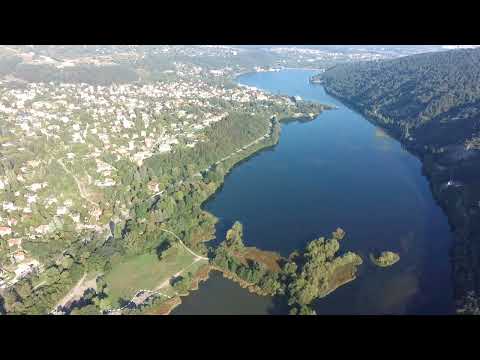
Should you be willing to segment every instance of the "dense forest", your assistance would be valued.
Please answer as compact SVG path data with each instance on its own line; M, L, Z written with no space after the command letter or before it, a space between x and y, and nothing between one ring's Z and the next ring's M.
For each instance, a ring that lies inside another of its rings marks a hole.
M407 149L421 158L425 175L429 178L433 194L447 214L456 236L452 254L453 275L455 284L455 297L457 309L463 313L472 313L478 301L473 301L480 293L480 151L480 49L471 49L422 54L385 61L379 61L337 66L326 71L321 78L327 92L338 97L364 114L374 123L385 128L395 137L400 140Z
M402 130L401 134L418 145L440 147L452 144L463 144L479 134L480 124L480 49L421 54L388 61L379 61L337 66L323 74L322 78L328 91L345 99L367 112L370 112L386 125Z

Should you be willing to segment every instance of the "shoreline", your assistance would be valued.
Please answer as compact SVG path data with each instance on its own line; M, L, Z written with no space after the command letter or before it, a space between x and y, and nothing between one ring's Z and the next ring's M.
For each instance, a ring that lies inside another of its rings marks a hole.
M231 174L235 167L239 166L245 162L258 155L263 151L267 151L274 148L280 142L280 133L276 139L272 139L272 134L263 142L259 142L259 147L245 154L238 159L232 158L233 162L228 162L223 181L219 185L212 194L209 195L200 205L201 210L218 219L214 214L204 209L205 204L213 199L222 189L225 183L225 178ZM209 279L210 271L217 271L221 273L223 277L236 283L241 287L258 296L273 296L263 291L259 287L240 278L235 274L219 268L212 264L208 264L208 269L207 273L199 277L195 276L188 291L193 291L198 290L201 282ZM185 294L180 294L162 303L168 307L159 312L155 310L154 314L159 315L169 315L178 306L182 303L181 297L188 296L189 292ZM324 109L312 119L307 121L303 121L297 118L286 118L277 121L281 124L283 123L287 124L291 122L305 122L312 121L318 117L324 111L333 110L337 107L328 107ZM326 296L345 284L354 280L357 277L354 275L353 277L346 279L327 291L322 297ZM235 74L234 80L238 86L245 86L238 81L238 77L249 74L253 74L270 71L247 71ZM320 69L300 68L283 68L279 71L292 70L317 71ZM206 242L218 240L217 236L201 242ZM268 91L261 89L257 89L263 92L269 93Z
M222 189L224 185L226 177L230 175L233 170L237 167L266 151L273 150L277 146L280 141L281 133L281 128L277 138L272 138L273 134L271 132L269 137L265 138L263 142L259 142L260 146L238 159L237 160L233 157L233 163L229 164L225 171L224 178L221 184L216 188L214 192L207 197L200 205L201 210L218 219L214 214L204 209L205 204L214 198ZM300 118L288 117L277 120L280 125L298 122L303 123L313 121L325 111L333 110L337 109L327 104L321 104L327 106L312 119L304 120L304 118ZM202 241L203 242L215 241L216 237ZM270 133L274 128L270 127ZM270 117L270 123L272 120Z
M339 96L332 93L322 84L321 85L327 94L332 97L339 100L343 106L359 114L376 127L383 130L391 137L397 141L406 150L419 160L424 168L424 156L416 149L409 146L408 142L403 142L402 138L394 128L386 127L382 126L375 118L373 114L370 114L360 107ZM250 293L255 293L260 296L265 295L256 293L253 285L239 278L236 275L220 269L211 269L222 272L223 277L233 281L240 285L243 288L248 289ZM437 205L442 209L444 214L448 219L448 214L438 199L434 191L434 186L431 174L427 172L423 174L427 179L430 186L430 191ZM340 287L356 279L357 275L354 275L349 278L345 278L323 294L322 298L333 292ZM256 150L244 158L236 162L227 170L226 175L230 173L234 167L239 165L244 161L248 161L250 157L252 157L266 148L267 147L263 147ZM211 200L212 196L221 190L225 181L225 179L214 193L207 198L202 204L203 205L207 201ZM246 74L252 73L254 74L259 72L257 71L251 71L237 75L237 78ZM450 230L452 235L456 235L449 220ZM274 147L278 142L278 141L271 146ZM302 70L297 68L291 68L293 69ZM307 70L314 70L312 69L304 69ZM285 68L284 70L290 70ZM258 89L264 91L266 90Z
M195 291L199 289L200 283L207 281L212 270L212 266L210 264L206 264L205 266L200 268L194 276L192 280L191 284L186 294L179 294L173 297L158 305L160 309L154 310L149 310L145 311L144 315L170 315L174 309L182 304L182 297L189 296L191 291Z
M191 291L195 291L199 289L200 283L209 280L211 271L216 271L222 274L223 277L239 285L241 288L246 289L251 293L260 296L271 297L272 295L263 292L256 286L241 279L235 274L229 272L209 264L207 266L206 273L196 274L187 293L178 295L167 300L159 305L160 310L154 310L146 311L144 315L161 315L166 316L171 315L173 310L182 304L182 297L189 296Z
M224 278L228 279L236 283L242 288L246 289L251 293L255 294L259 296L268 296L272 297L272 295L262 291L259 287L252 283L250 283L242 279L237 275L233 273L228 271L212 265L212 270L220 272Z
M261 73L270 72L278 72L288 70L292 70L313 71L321 71L324 69L310 68L309 68L287 67L281 67L277 70L269 70L263 71L251 70L247 70L240 72L234 73L231 75L226 77L229 79L237 82L237 85L243 85L238 82L238 78L245 75Z
M403 139L397 129L386 126L380 122L376 116L367 110L330 90L326 86L322 85L327 94L338 100L348 108L353 111L359 114L374 126L379 128L401 145L403 149L416 158L420 162L422 170L422 176L426 178L430 192L435 203L446 217L451 235L451 240L449 245L449 261L451 265L451 274L453 285L454 298L452 300L454 314L457 306L455 304L461 300L460 292L455 283L455 271L456 265L452 255L457 248L466 247L471 241L467 235L468 226L462 228L455 225L451 218L452 210L448 209L448 204L441 199L438 192L438 183L434 182L433 173L425 163L425 154L417 147L411 145Z
M272 138L271 136L265 139L266 143L237 160L230 164L226 170L223 181L200 205L201 209L210 215L218 219L214 214L204 209L205 204L213 199L222 189L225 183L225 177L229 176L235 167L239 166L245 162L258 155L263 151L267 151L274 148L280 142L280 133L277 138L273 139L273 143L269 143ZM212 264L209 264L209 269L206 275L198 281L193 281L191 290L198 290L200 282L208 280L210 271L217 271L221 273L223 277L236 283L241 287L258 296L273 296L263 291L257 286L247 282L236 275L223 269L219 268ZM337 108L326 104L322 104L328 106L313 118L307 121L297 118L287 118L277 121L281 124L286 123L298 122L302 123L315 120L324 111L333 110ZM178 300L170 305L168 309L161 315L169 315L176 307L182 305L181 296L188 296L188 294L178 296ZM238 81L238 77L248 74L255 74L263 71L246 71L241 73L236 73L233 79L238 86L245 86ZM354 280L356 275L338 284L327 292L324 296L328 295L339 287L349 282ZM320 69L287 68L283 68L279 71L286 70L306 70L317 71ZM215 241L218 237L214 237L203 242ZM260 89L258 90L269 93L266 90Z
M219 185L212 194L209 195L200 205L201 210L218 219L215 214L211 213L203 208L204 204L209 201L222 190L225 182L225 177L229 175L233 169L254 157L258 155L263 151L274 148L279 142L280 138L280 132L276 137L273 129L273 114L268 120L270 123L269 136L255 144L259 146L258 149L254 147L250 152L248 147L245 155L239 154L240 158L235 159L236 155L228 159L234 161L227 161L228 166L225 172L223 181ZM210 271L215 270L222 272L224 277L236 282L243 288L247 288L250 292L255 293L260 296L270 296L263 292L259 288L253 284L247 283L233 274L227 274L222 270L210 264L206 265L210 268L205 275L198 277L196 275L192 281L192 286L189 291L198 290L200 282L208 280ZM167 306L167 308L159 311L146 311L145 314L167 315L171 313L174 309L182 303L181 298L189 295L188 291L186 294L180 294L172 298L167 300L159 306ZM278 121L278 123L298 122L306 122L301 119L286 117ZM216 240L216 236L211 238L199 241L205 243ZM324 111L330 110L328 107L323 109L312 119L307 121L312 121Z

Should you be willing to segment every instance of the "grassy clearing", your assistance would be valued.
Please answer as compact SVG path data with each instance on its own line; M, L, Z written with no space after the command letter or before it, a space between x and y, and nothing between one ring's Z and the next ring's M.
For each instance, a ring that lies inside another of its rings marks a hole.
M247 247L244 255L246 259L254 260L265 265L268 270L275 272L281 272L280 262L282 257L277 253L272 251L266 251L262 250L252 247Z
M245 247L242 252L234 252L233 254L239 261L245 265L247 265L247 260L251 260L256 261L263 264L268 270L275 272L281 271L281 267L280 265L282 258L278 253L271 251L266 251L258 249L254 247Z
M181 303L179 295L172 286L169 285L161 290L162 294L171 298L169 299L162 297L160 298L161 300L152 305L145 309L143 313L149 315L162 315L168 313L175 307ZM190 286L190 290L189 291L198 289L199 282L206 279L211 269L207 262L202 260L195 263L184 272L191 272L193 276Z
M182 303L181 302L181 298L177 296L149 308L145 311L145 315L164 315L169 312L176 306L177 306Z
M188 267L185 270L180 276L189 274L190 273L192 274L192 278L191 280L193 283L194 277L198 274L200 270L208 264L208 262L204 260L201 260L186 266ZM161 289L161 294L165 295L169 297L179 295L175 289L169 284Z
M198 267L206 262L204 261L199 261L191 266L195 258L187 251L182 246L178 246L178 252L173 256L160 261L156 254L150 253L136 256L126 259L120 263L113 266L112 270L106 275L105 279L109 288L109 296L114 306L118 305L119 298L130 300L139 289L146 289L153 290L161 284L186 267L190 266L185 272L195 272ZM162 292L169 293L170 289L167 286Z

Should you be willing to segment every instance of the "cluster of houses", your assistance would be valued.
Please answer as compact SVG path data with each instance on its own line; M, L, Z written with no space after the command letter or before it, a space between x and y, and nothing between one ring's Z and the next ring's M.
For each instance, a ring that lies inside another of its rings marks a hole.
M204 78L201 67L176 64L176 80L155 82L148 84L114 84L110 86L97 86L73 83L29 83L23 88L0 88L0 124L4 141L0 145L6 157L24 162L15 173L0 174L0 240L6 240L13 271L17 280L39 265L22 247L22 240L40 238L53 231L62 228L62 219L70 219L79 230L89 229L94 230L103 229L102 224L98 224L102 211L89 196L109 189L120 190L115 163L121 160L128 160L142 167L144 161L155 154L172 152L176 146L195 147L198 142L204 141L203 130L228 117L230 111L249 111L251 102L263 102L264 106L271 104L289 104L290 99L266 94L257 89L248 87L223 87ZM47 209L54 217L49 221L28 226L23 226L39 208ZM47 144L52 147L25 160L25 150L32 143ZM129 217L129 204L117 204L123 216ZM56 166L62 176L50 177L52 166ZM158 185L152 183L149 187L153 194L159 192ZM67 180L71 185L68 195L63 190ZM58 167L59 160L64 169Z
M211 57L229 58L233 56L237 56L243 49L229 46L225 45L206 45L192 46L165 45L161 46L155 46L148 50L153 54L164 54L175 53L176 55L190 57L206 57L213 56Z
M278 54L289 55L295 58L299 63L304 61L309 62L329 60L330 61L334 60L361 61L366 61L382 59L387 57L386 55L368 51L362 51L359 49L353 52L341 52L331 51L324 49L320 49L296 47L274 47L269 50Z
M0 226L0 238L8 237L6 242L9 249L9 259L11 264L0 264L0 289L5 288L14 284L22 278L36 271L40 271L42 270L39 262L29 256L28 252L22 248L22 238L11 237L12 231L11 226Z

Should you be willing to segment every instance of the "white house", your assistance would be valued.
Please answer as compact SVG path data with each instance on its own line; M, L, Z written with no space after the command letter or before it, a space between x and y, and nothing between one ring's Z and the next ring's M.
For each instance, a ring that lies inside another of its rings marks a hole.
M3 236L10 235L12 232L11 228L6 226L0 226L0 236Z

